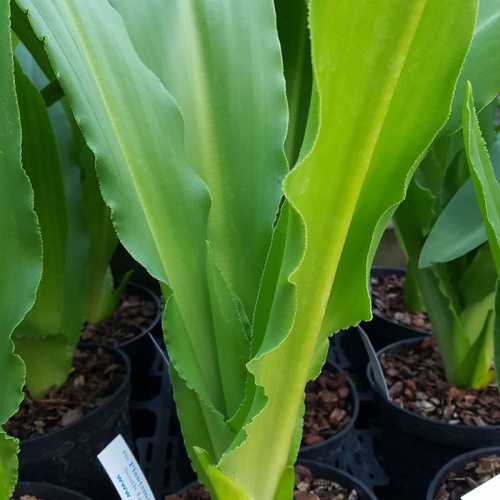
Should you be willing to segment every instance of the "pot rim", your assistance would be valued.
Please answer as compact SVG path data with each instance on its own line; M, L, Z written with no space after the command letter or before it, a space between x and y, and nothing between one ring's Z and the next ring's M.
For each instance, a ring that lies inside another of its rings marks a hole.
M500 430L500 424L496 425L488 425L477 427L468 426L464 424L452 424L442 421L433 419L413 412L397 404L391 399L387 399L386 397L375 383L372 371L372 365L370 360L365 371L371 388L376 396L390 405L391 407L404 413L407 417L420 422L425 422L437 428L449 429L453 428L458 429L462 432L466 431L471 432L485 433L495 430ZM381 354L391 349L410 344L415 344L429 338L429 336L423 336L411 339L406 339L390 344L376 352L377 358L379 358Z
M55 435L60 436L64 433L71 433L75 427L91 418L95 418L95 414L109 402L118 398L125 392L130 392L130 387L131 365L130 361L126 355L119 348L97 344L86 343L80 344L76 345L78 349L95 351L99 348L112 352L125 368L124 376L122 381L115 389L112 394L108 397L104 403L85 415L73 422L65 426L44 434L24 439L19 440L20 446L28 446L33 443L37 445L45 440L51 439Z
M494 453L500 455L500 446L493 446L487 447L480 448L463 453L448 461L436 474L429 486L426 497L426 500L434 500L434 495L444 476L449 472L454 471L456 467L467 464L468 462L473 461L478 458L484 456Z
M306 446L300 446L299 452L309 452L326 446L330 446L333 442L342 438L353 429L359 414L359 407L360 405L358 393L354 383L348 374L346 381L346 384L349 388L352 404L352 409L351 418L344 428L335 434L329 437L323 441L318 443ZM335 371L339 372L346 371L339 365L331 361L327 360L322 369L326 367L329 371Z

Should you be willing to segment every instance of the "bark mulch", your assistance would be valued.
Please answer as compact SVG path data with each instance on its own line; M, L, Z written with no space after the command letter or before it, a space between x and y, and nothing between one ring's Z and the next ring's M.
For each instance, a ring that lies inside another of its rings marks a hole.
M67 381L59 388L53 387L43 399L33 400L27 391L18 411L4 424L3 428L9 435L24 440L49 433L72 423L104 403L107 399L124 380L125 367L118 363L114 356L100 347L94 352L83 349L76 349L73 362L73 369Z
M118 306L110 316L97 324L86 323L81 334L81 341L103 345L116 346L131 339L135 336L141 333L150 326L152 321L157 313L157 305L152 301L143 298L135 294L124 293L120 299Z
M464 495L484 483L488 481L500 473L500 455L496 454L486 456L478 457L477 460L467 463L459 472L449 472L443 479L434 497L434 500L459 500Z
M406 309L404 303L404 290L405 276L394 273L390 273L380 277L372 276L370 280L371 285L372 307L373 313L399 324L429 333L432 331L431 325L426 312L411 312Z
M301 446L308 446L320 443L341 431L351 420L352 412L352 405L349 388L346 383L348 374L346 371L335 372L323 370L317 378L306 385L305 396L305 411Z
M478 427L500 424L500 399L495 379L484 390L466 389L461 389L445 380L444 370L435 337L428 337L412 348L404 347L387 351L381 355L380 359L391 399L403 408L429 418L454 424L459 424Z

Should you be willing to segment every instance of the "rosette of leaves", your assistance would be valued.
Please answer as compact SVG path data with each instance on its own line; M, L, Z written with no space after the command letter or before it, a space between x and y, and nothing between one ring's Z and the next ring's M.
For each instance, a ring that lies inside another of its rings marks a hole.
M94 168L95 159L84 140L63 97L41 43L34 36L25 16L16 5L12 4L12 29L24 43L16 48L16 90L23 132L26 138L22 145L23 164L34 191L34 204L43 241L43 273L33 307L13 333L16 350L26 364L26 386L33 398L40 398L53 386L59 386L65 382L72 367L73 354L85 320L97 323L113 312L128 279L128 274L114 292L109 263L118 240L111 221L109 209L102 200Z
M426 309L438 344L447 380L463 388L485 388L495 375L491 368L493 357L494 298L496 279L495 264L475 197L469 172L466 147L462 130L462 101L467 79L474 85L481 126L493 159L499 155L495 126L497 95L500 90L500 73L494 69L500 67L500 4L493 0L480 1L478 18L472 43L460 76L450 118L433 143L410 183L406 199L400 206L394 216L395 228L402 246L408 258L405 304L412 310Z
M118 235L127 250L160 282L166 302L163 323L177 408L188 452L199 477L215 497L267 500L292 497L294 465L300 442L305 382L317 375L325 359L329 334L370 317L367 271L388 219L402 199L415 166L449 114L454 87L473 33L477 4L475 0L402 2L394 0L284 2L229 0L112 1L18 0L18 4L27 14L37 36L44 40L51 63L88 144L94 154L103 197L111 210Z

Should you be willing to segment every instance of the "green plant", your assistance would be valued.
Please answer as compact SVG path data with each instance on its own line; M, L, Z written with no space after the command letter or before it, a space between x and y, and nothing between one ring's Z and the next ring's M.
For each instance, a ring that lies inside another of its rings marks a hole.
M468 83L465 93L463 111L463 127L465 147L472 183L482 218L485 231L493 257L497 276L500 280L500 187L498 183L500 164L500 157L498 153L498 140L495 144L497 154L491 156L495 164L495 170L491 162L486 145L482 136L474 105L472 93L472 85ZM494 344L495 360L500 359L500 300L499 283L497 279L495 293ZM496 369L497 381L500 388L500 371ZM483 233L478 229L475 234Z
M2 243L2 257L0 261L0 380L0 426L16 411L23 397L22 390L24 384L25 372L23 362L14 352L14 346L11 337L11 333L34 303L36 289L40 280L42 267L42 253L40 236L36 218L33 208L33 193L28 179L22 168L21 157L21 145L22 133L14 79L14 67L9 18L10 11L8 0L1 0L0 5L0 183L0 198L2 202L2 213L0 217L0 239ZM17 480L17 441L8 436L0 427L0 498L9 498Z
M473 41L461 74L450 118L433 143L409 185L407 196L396 212L394 218L396 231L408 259L407 273L406 302L410 310L427 310L440 351L447 379L460 387L482 388L488 384L494 375L491 366L493 355L493 305L496 276L491 252L486 242L486 234L482 241L477 241L474 226L483 228L479 209L475 214L470 205L476 204L469 174L461 127L461 108L463 91L469 78L474 84L483 125L490 147L494 144L495 138L493 117L496 111L496 96L500 86L500 73L491 70L500 66L499 48L500 20L500 7L497 1L484 0L480 4L478 20Z
M102 200L94 168L95 161L80 132L58 87L50 83L54 75L40 42L33 36L25 16L16 5L12 3L12 29L24 42L16 48L16 89L24 138L22 150L23 164L33 187L35 208L43 240L43 272L35 303L13 334L16 350L26 364L26 386L33 398L42 397L53 385L58 386L65 382L72 366L73 355L85 319L96 324L113 311L128 280L129 273L114 292L109 263L118 240L111 221L109 209Z
M178 412L187 448L198 475L216 498L260 499L291 498L293 466L300 442L303 394L306 381L316 375L322 367L331 333L370 316L366 273L385 225L403 195L413 169L449 113L454 86L472 36L477 1L339 1L310 0L308 7L313 78L310 71L305 1L270 1L125 1L19 0L38 36L43 39L52 64L88 144L95 155L102 193L111 210L119 237L130 253L160 282L166 301L163 323ZM287 4L296 33L280 22L280 41L274 12L285 13ZM291 132L287 146L289 166L283 149L288 128ZM282 54L286 56L287 92L283 75ZM298 89L309 78L312 94Z
M51 115L58 114L52 125L48 112L40 94L32 82L18 64L16 74L16 92L19 104L24 141L22 151L23 164L34 191L34 206L40 228L43 244L43 270L34 305L14 331L13 335L16 351L26 364L26 386L33 398L41 398L53 385L59 386L66 381L72 366L73 354L84 323L88 296L87 269L86 263L88 242L83 220L80 192L80 169L72 155L69 122L64 120L65 112L61 104L53 106Z

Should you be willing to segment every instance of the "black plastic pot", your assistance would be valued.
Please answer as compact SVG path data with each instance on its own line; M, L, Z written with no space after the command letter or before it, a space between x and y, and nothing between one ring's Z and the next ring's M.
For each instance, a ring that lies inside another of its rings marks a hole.
M151 322L147 328L130 339L113 346L120 349L127 355L131 362L131 390L133 396L141 397L141 393L144 389L150 366L155 358L155 347L150 338L152 336L157 339L161 344L162 336L162 330L161 321L162 307L161 302L157 294L147 287L134 283L128 283L126 287L126 292L138 296L142 299L154 303L156 308L156 314L152 317Z
M373 390L374 400L380 415L381 435L381 450L386 472L390 478L389 497L394 499L419 500L425 497L428 486L441 467L456 456L471 450L494 445L500 445L500 426L473 427L462 425L455 425L427 418L402 408L387 398L375 383L371 371L370 363L367 370L369 380ZM413 345L421 341L424 337L398 342L378 351L379 356L385 351Z
M40 482L47 482L66 487L86 494L95 500L111 500L119 497L104 469L96 457L119 433L132 447L132 436L128 406L130 391L130 363L127 357L117 349L106 347L101 347L114 354L118 362L126 367L124 380L114 393L100 406L72 424L53 432L20 442L19 465L19 477L21 481ZM97 350L98 346L85 345L81 349Z
M384 316L374 313L371 321L361 323L360 325L367 335L375 351L378 351L391 344L403 340L417 338L430 335L430 334L393 321ZM369 388L369 383L366 377L366 369L368 362L368 355L359 334L355 328L351 328L340 333L337 341L351 364L351 370L359 378L363 388ZM386 275L393 274L401 276L405 276L405 270L400 268L384 267L375 267L370 270L370 276L375 277L382 277Z
M312 460L298 459L297 464L304 466L310 469L314 477L314 478L338 482L343 488L356 490L359 500L377 500L376 497L367 486L363 484L360 480L345 472L331 466ZM180 498L183 493L193 488L199 487L200 482L194 481L181 489L176 493Z
M131 385L132 395L140 397L141 392L144 390L145 382L149 374L149 368L156 356L155 347L151 341L151 336L162 341L162 331L161 320L162 308L160 298L151 290L141 285L130 282L127 286L127 291L137 295L144 299L155 303L156 307L156 314L152 319L150 326L131 339L121 343L116 346L126 353L131 362Z
M494 454L499 455L500 453L500 446L484 448L471 451L458 456L446 463L437 473L429 487L427 493L426 500L433 500L440 486L441 482L446 475L451 472L460 473L468 463L476 461L478 458Z
M30 495L45 500L93 500L87 496L64 487L58 486L52 484L35 482L21 482L17 484L14 493L14 498L24 495Z
M315 478L319 478L338 482L342 486L347 489L355 489L358 494L359 500L376 500L376 496L372 492L367 485L357 478L339 469L311 460L304 460L299 458L297 462L299 464L308 467L311 471Z
M169 492L178 490L182 485L192 481L195 477L185 450L175 409L167 361L160 349L155 346L155 358L149 368L143 391L139 394L132 395L129 406L136 451L136 457L156 498L162 498ZM150 337L150 343L156 342Z

